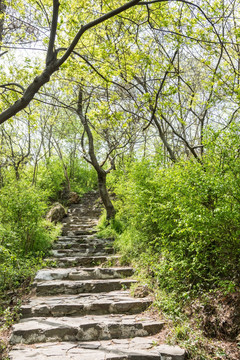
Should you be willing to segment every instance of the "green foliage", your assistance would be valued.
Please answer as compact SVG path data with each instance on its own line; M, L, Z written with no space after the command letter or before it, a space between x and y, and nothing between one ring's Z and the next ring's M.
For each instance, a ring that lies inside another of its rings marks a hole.
M50 201L56 201L59 199L59 195L62 189L63 189L63 185L65 181L64 173L62 164L59 158L58 158L54 156L52 157L47 159L45 163L41 163L38 170L37 183L36 182L37 186L38 187L46 192L48 197Z
M33 256L32 254L27 257L18 257L13 253L9 252L5 259L1 260L0 267L0 298L3 296L5 291L10 290L17 288L25 281L32 278L35 274L38 267L43 265L42 260L41 254Z
M64 174L63 165L60 159L56 157L52 157L47 160L46 164L41 164L39 167L36 185L42 190L46 192L48 198L51 202L56 201L61 201L61 194L66 184L66 178ZM65 162L67 167L68 176L70 181L71 190L77 192L80 196L96 187L97 185L97 176L95 170L91 167L76 158L72 161L67 158Z
M27 279L31 278L40 264L42 265L42 258L51 246L52 242L59 233L59 228L48 222L43 217L47 208L46 199L47 201L47 193L31 185L28 179L23 178L18 181L9 181L5 186L0 189L0 283L0 297L3 296L4 292L18 287Z
M50 237L46 231L47 225L41 216L46 212L47 206L45 201L46 199L46 193L40 191L36 191L36 188L31 185L28 180L23 179L23 180L12 182L7 185L0 190L0 211L1 225L0 229L1 243L12 251L25 255L32 251L44 251L49 245L50 241Z
M238 154L239 135L234 126L230 131L220 135L216 134L213 142L213 133L209 132L210 141L206 144L207 150L203 160L203 165L192 160L182 161L169 168L160 168L157 161L137 160L112 176L111 185L116 193L118 199L115 205L118 209L117 219L124 224L125 231L117 237L116 243L123 253L129 260L137 258L142 265L143 255L149 266L149 270L157 278L159 287L171 292L176 291L183 299L188 300L193 292L211 288L222 284L225 289L232 289L233 283L238 284L240 269L239 259L240 253L240 219L239 215L240 211L240 158Z
M70 173L71 189L76 192L80 195L82 195L87 192L97 187L97 174L93 167L91 167L87 164L77 159L76 158L70 168Z
M117 216L109 221L108 219L107 221L107 215L105 210L104 212L100 219L98 223L98 228L99 232L98 233L98 237L105 238L117 238L117 236L123 232L123 223L120 221L119 221Z

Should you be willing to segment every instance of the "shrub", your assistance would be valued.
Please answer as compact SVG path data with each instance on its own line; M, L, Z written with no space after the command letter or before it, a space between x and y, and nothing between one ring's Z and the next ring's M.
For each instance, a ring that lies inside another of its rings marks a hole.
M95 170L92 166L89 166L85 161L84 163L79 160L76 159L74 162L74 172L72 172L72 177L70 178L71 182L71 186L72 190L76 192L80 195L82 195L87 192L97 187L97 174Z
M63 184L66 182L65 178L62 164L59 158L55 157L50 158L46 160L48 161L39 164L37 179L36 185L39 189L44 191L47 195L49 200L52 202L59 200L59 195L63 188Z
M160 168L156 159L142 161L136 160L111 176L110 183L117 195L116 206L118 210L117 219L122 222L123 233L117 236L116 244L129 259L139 258L142 262L142 256L149 258L150 270L156 275L160 287L173 291L178 291L183 296L188 296L190 291L208 289L223 283L226 288L232 288L232 282L239 283L240 266L239 262L240 250L240 160L238 154L239 136L234 132L231 136L227 133L214 141L211 139L207 145L207 151L201 164L193 160L181 161L168 168Z
M42 264L42 258L51 246L52 241L56 238L60 230L58 226L57 229L53 224L47 223L43 216L47 207L46 202L47 194L32 186L27 179L20 179L22 180L9 182L6 186L0 189L0 283L0 297L7 290L12 290L20 285L26 279L32 276L39 264Z

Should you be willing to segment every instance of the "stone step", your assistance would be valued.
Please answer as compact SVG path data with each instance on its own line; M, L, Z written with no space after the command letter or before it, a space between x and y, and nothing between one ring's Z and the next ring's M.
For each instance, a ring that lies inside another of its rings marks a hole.
M134 272L132 268L130 267L101 268L97 267L91 268L84 268L59 268L43 269L38 271L35 278L35 281L54 280L78 280L101 279L113 279L127 277L132 276Z
M100 250L107 249L113 249L112 244L106 241L105 242L87 241L89 242L82 240L70 240L68 241L59 241L55 243L54 243L52 248L55 250L62 249L82 250L90 249L98 251Z
M90 228L88 229L82 230L78 229L80 230L68 230L67 228L63 228L62 233L62 234L67 236L71 235L69 236L84 235L92 235L97 233L97 230L94 230Z
M20 343L31 344L44 342L67 341L88 341L103 340L124 338L141 337L155 334L160 332L164 326L164 322L160 321L155 321L142 315L141 316L131 315L100 315L96 316L68 317L40 317L23 319L19 323L14 325L10 341L11 344L16 344Z
M67 217L65 221L63 223L63 227L68 227L68 226L73 228L81 228L82 230L87 229L91 229L96 230L98 223L97 221L87 222L83 222L80 220L76 218L75 219L69 218Z
M82 230L86 229L97 230L93 227L92 223L87 223L85 224L80 221L71 221L63 223L63 227L71 227L73 229L79 230L78 229Z
M108 279L104 280L84 280L80 281L78 280L74 281L68 280L58 280L38 282L34 283L33 286L35 285L36 289L36 294L39 296L46 296L58 294L68 294L68 295L84 293L88 293L95 292L93 293L107 292L124 289L125 288L129 288L132 284L137 282L136 280L122 279Z
M80 256L99 256L111 254L115 253L113 248L109 248L103 249L105 248L96 249L93 247L88 247L85 249L54 249L50 251L50 255L53 257L59 258L64 257L70 257L75 256L73 257Z
M46 262L55 262L58 267L63 267L92 266L98 266L99 264L108 263L116 263L116 261L120 259L120 256L83 256L81 257L72 257L54 258L50 258L46 259Z
M159 342L157 338L153 337L147 337L145 338L137 337L132 339L113 339L110 341L78 342L47 343L37 344L33 347L29 345L14 346L9 355L9 360L25 360L29 359L40 360L60 360L119 360L185 360L185 351L177 346L157 345Z
M113 239L105 239L97 238L91 235L85 235L81 236L59 236L57 240L54 244L63 243L72 243L73 245L75 244L92 245L92 246L96 245L101 245L112 246L114 242Z
M96 218L91 218L84 216L82 216L80 217L73 213L69 212L68 213L68 214L64 219L63 223L68 222L86 224L96 224L98 223L98 219Z
M91 314L92 315L117 314L124 314L122 313L133 314L140 313L147 309L152 303L151 299L147 298L131 298L128 291L116 291L108 293L74 295L70 297L65 295L52 297L37 297L30 300L28 304L22 305L21 310L22 317L45 317L80 316Z

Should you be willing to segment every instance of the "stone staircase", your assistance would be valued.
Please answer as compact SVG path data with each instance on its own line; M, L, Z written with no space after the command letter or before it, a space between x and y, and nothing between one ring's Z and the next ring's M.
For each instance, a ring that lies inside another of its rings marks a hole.
M32 359L39 360L128 360L183 360L186 354L181 348L158 344L160 335L165 322L153 319L143 312L151 305L150 297L136 298L131 297L128 288L136 281L132 279L133 269L129 267L106 266L117 262L118 256L114 255L111 240L96 238L96 232L95 228L100 211L94 204L96 193L90 193L85 196L80 204L70 206L67 217L64 221L63 234L54 245L51 259L55 262L57 267L40 270L35 277L34 288L34 294L27 303L22 306L22 319L18 324L14 325L10 341L12 348L9 354L9 359L14 360Z

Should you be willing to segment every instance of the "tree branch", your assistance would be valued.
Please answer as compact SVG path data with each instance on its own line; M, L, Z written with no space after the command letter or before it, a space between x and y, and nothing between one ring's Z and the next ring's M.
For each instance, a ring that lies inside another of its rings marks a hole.
M153 121L157 108L158 103L158 99L160 95L164 85L167 77L170 71L169 68L165 73L155 98L155 102L152 113L151 118L149 121L148 125L143 128L143 132L144 131L150 126ZM172 66L176 56L178 53L179 49L177 49L174 54L171 60L171 64L170 65Z
M8 83L0 85L0 88L7 88L9 86L14 86L19 87L24 93L25 90L23 86L17 83L15 83L11 82L13 83Z
M83 34L88 30L102 23L111 18L132 7L136 5L141 1L139 0L133 0L123 5L118 8L113 10L94 20L85 25L83 25L76 35L65 54L57 61L58 65L59 66L60 66L66 61L73 51ZM162 1L167 1L165 0L159 0Z
M88 30L111 18L132 7L138 4L141 0L133 0L111 11L95 20L90 22L81 28L78 32L67 50L63 56L58 60L52 61L48 63L42 73L34 79L32 83L28 86L22 97L18 100L12 105L0 114L0 124L4 123L7 120L25 108L33 99L35 95L43 85L47 83L50 79L51 75L56 72L59 68L69 57L73 51L80 39L83 34ZM52 43L55 38L54 34L52 35L51 46L49 42L49 56L52 55L53 48ZM55 24L52 24L53 33ZM56 6L58 0L54 0Z
M51 27L49 44L48 45L48 49L46 59L46 65L48 66L51 62L55 60L56 55L54 51L54 47L57 29L58 18L59 8L60 4L58 0L53 0L53 10Z

